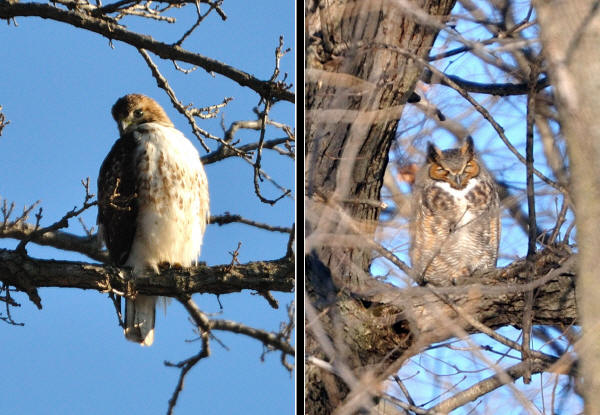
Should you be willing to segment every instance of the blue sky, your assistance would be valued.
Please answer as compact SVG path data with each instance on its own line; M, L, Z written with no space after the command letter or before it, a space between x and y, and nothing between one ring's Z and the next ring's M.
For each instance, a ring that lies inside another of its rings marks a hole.
M107 39L63 24L36 18L17 18L18 26L0 25L0 43L4 47L0 66L0 104L9 123L0 139L0 197L16 204L17 210L40 199L43 212L42 226L52 223L84 200L81 179L90 178L94 190L99 166L119 134L109 110L117 98L129 92L143 93L156 99L165 109L177 127L194 141L187 121L172 108L166 94L158 88L141 56L131 46L115 41L112 49ZM22 307L12 310L13 319L26 325L21 328L0 324L1 347L7 373L0 381L0 413L62 413L67 414L164 413L180 372L164 366L162 361L178 362L198 352L199 342L185 342L196 337L182 307L174 301L166 314L158 311L155 345L146 349L125 341L107 294L73 289L41 289L40 293L44 309L39 311L22 295L16 296ZM199 413L208 414L239 413L283 414L294 411L294 378L281 366L279 354L269 354L261 362L262 346L258 341L219 331L216 336L229 350L212 341L212 355L198 364L188 375L175 414ZM236 1L224 1L223 8L229 18L224 22L213 13L182 46L191 50L226 63L263 79L270 78L274 65L274 50L281 34L292 51L282 61L282 69L295 84L294 2L267 1L248 4ZM288 197L273 207L261 203L254 194L252 169L242 160L230 159L206 166L211 196L211 212L216 215L228 212L273 225L290 226L294 220L294 200ZM182 101L201 107L220 103L226 96L235 98L222 112L227 127L232 121L256 119L251 109L258 104L258 96L224 77L208 74L201 69L186 75L174 70L172 64L151 55ZM219 227L212 224L207 231L200 260L212 265L231 262L230 254L241 240L240 262L279 258L285 254L287 236L236 224ZM195 295L198 307L218 318L229 319L270 331L277 331L295 294L276 294L281 309L273 311L262 297L247 292L221 296L222 311L214 295ZM194 21L195 9L188 7L173 13L180 21L174 25L131 18L124 21L130 30L143 31L164 42L174 42ZM294 190L294 161L266 152L262 165L279 184ZM83 256L29 244L30 256L92 262ZM294 104L278 103L271 112L272 119L294 126ZM222 137L221 119L198 121L201 128ZM243 144L258 140L255 131L240 131L237 136ZM88 227L95 225L96 209L92 208L81 216ZM262 190L267 197L277 197L280 191L265 181ZM78 220L71 220L68 232L84 234ZM267 140L285 136L280 130L267 129ZM0 239L0 248L15 248L16 241ZM212 150L216 143L207 141Z

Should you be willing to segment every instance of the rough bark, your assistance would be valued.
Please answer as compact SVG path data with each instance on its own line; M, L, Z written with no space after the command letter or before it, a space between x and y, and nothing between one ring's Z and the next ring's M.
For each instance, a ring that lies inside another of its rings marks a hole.
M328 1L313 0L306 4L306 43L307 74L306 93L306 227L306 288L309 305L320 318L314 323L323 328L323 337L335 343L339 354L336 358L348 365L350 372L344 376L346 383L321 369L309 365L306 374L306 412L310 414L330 414L346 397L349 390L347 384L370 359L372 337L354 329L369 316L362 302L352 296L348 290L365 289L372 281L368 271L371 258L370 251L364 247L336 243L338 238L348 238L356 240L372 238L381 209L380 192L388 159L388 153L403 106L409 98L422 71L405 51L422 58L428 54L443 18L447 16L454 4L454 0L427 0L408 2L332 0ZM315 338L319 327L307 330L306 349L310 356L326 356L323 343ZM401 348L410 342L408 336L396 337L396 345ZM344 336L336 335L336 330L344 331Z
M597 326L600 313L600 292L598 288L598 259L600 255L600 183L600 93L600 50L598 46L600 39L600 6L598 1L588 0L564 1L534 1L538 15L545 58L549 65L551 79L557 95L561 126L568 145L577 225L577 237L580 254L578 274L578 298L584 335L581 353L586 414L600 414L600 331Z

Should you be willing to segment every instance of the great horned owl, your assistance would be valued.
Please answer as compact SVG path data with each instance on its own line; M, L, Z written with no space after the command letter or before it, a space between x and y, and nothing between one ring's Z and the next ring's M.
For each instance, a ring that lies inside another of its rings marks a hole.
M476 271L481 271L495 267L497 261L500 233L499 198L495 183L490 174L483 166L474 153L472 137L468 137L462 147L442 151L432 143L428 144L426 164L417 172L413 189L411 233L412 242L410 251L414 278L420 283L431 283L435 285L452 285L459 278L470 275Z

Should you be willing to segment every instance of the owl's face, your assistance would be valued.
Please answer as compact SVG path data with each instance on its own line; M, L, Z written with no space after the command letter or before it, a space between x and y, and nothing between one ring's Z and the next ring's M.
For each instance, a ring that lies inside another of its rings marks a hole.
M478 176L480 172L480 167L477 160L474 157L473 142L471 137L468 137L463 146L457 149L441 150L433 144L428 143L428 155L427 160L430 164L429 171L429 177L434 180L446 182L454 189L461 190L465 188L471 179Z

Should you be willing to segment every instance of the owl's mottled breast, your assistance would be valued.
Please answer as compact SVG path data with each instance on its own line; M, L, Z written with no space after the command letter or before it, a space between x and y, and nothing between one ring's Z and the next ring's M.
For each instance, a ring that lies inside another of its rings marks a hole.
M425 194L423 200L423 206L426 210L432 214L436 212L443 211L447 211L454 207L454 201L444 190L439 187L435 186L431 186Z
M465 195L465 198L469 203L472 207L479 206L487 206L494 202L494 198L497 198L497 191L496 186L492 183L485 181L478 181L478 183L474 186L472 190Z

